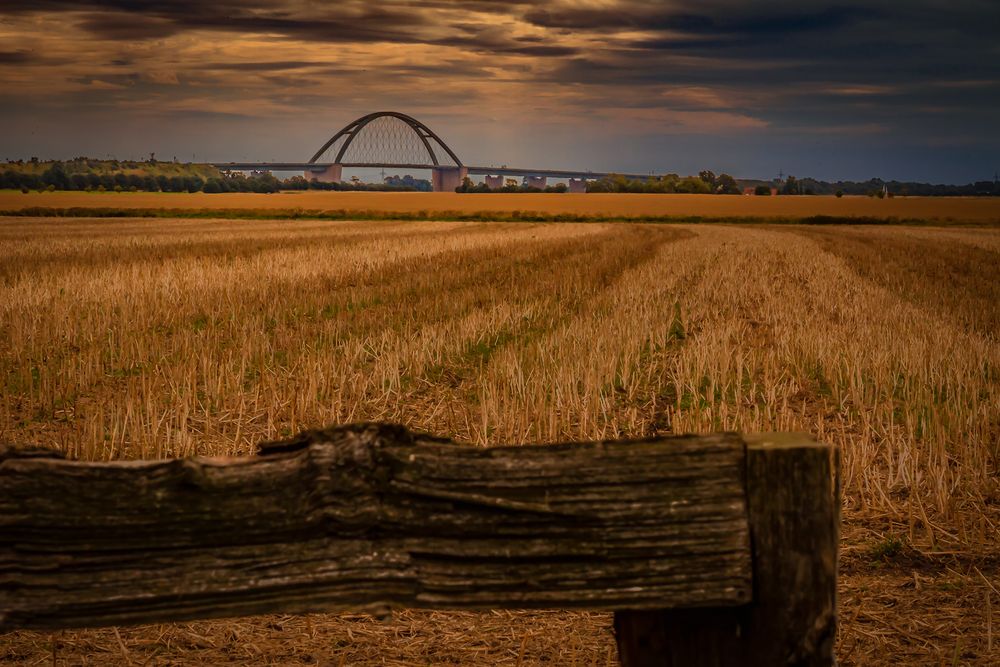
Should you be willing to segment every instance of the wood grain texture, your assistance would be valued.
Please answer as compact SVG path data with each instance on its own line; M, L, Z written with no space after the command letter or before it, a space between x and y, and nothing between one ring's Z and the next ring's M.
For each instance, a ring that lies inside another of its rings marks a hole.
M488 448L465 446L386 425L363 424L305 433L288 441L265 444L256 458L89 463L61 460L39 451L0 450L0 629L98 626L257 614L344 610L377 612L391 607L652 609L666 607L714 607L746 604L751 599L751 560L746 496L744 441L735 434L612 442Z
M752 603L743 607L691 609L629 610L615 613L615 626L621 662L626 667L657 667L699 665L706 667L761 667L777 665L826 666L835 664L833 646L836 630L836 586L839 515L838 450L801 434L763 434L747 436L747 488L754 566L754 593Z
M768 665L780 664L806 667L827 667L835 664L834 648L837 613L837 581L840 499L839 476L839 450L802 434L775 433L747 437L747 487L754 559L754 604L748 607L743 626L746 651L759 660L751 664Z

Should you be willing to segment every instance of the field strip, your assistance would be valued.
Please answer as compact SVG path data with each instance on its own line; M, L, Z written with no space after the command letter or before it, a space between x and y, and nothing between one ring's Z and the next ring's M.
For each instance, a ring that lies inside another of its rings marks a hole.
M616 230L616 236L600 247L587 248L578 261L562 263L548 275L541 276L537 286L528 292L518 291L517 302L525 306L525 316L485 335L475 335L460 357L447 360L448 383L429 382L415 405L405 404L409 415L419 427L432 428L434 421L427 418L426 401L432 402L431 415L447 409L460 416L461 438L481 444L515 443L533 439L554 440L567 436L537 432L527 438L520 423L547 424L538 409L540 405L527 405L521 396L504 392L497 367L518 374L518 367L510 363L511 355L519 356L524 349L532 350L571 322L591 320L596 312L602 312L610 289L641 266L652 262L660 245L678 242L689 235L679 230L647 229ZM501 391L502 412L497 411L496 392ZM544 378L538 378L539 383L551 389Z
M684 299L693 324L703 331L677 355L677 381L692 397L675 415L675 429L698 431L726 428L749 430L808 430L843 447L846 496L890 512L886 488L905 488L945 516L987 482L993 415L1000 413L1000 386L983 380L996 375L1000 354L993 344L857 276L842 260L821 250L815 242L780 231L705 229L705 235L728 236L742 249Z
M881 286L914 304L965 328L971 328L996 340L1000 335L1000 283L995 277L1000 274L1000 248L992 250L979 243L966 243L967 238L984 238L979 230L957 235L950 230L942 230L939 238L908 227L895 230L842 228L838 230L795 228L795 232L820 244L824 251L842 258L858 276ZM956 300L956 292L964 297Z
M230 301L255 290L280 291L282 285L310 281L341 282L356 274L372 272L410 258L419 258L429 261L439 254L483 247L512 247L525 240L541 241L597 234L602 226L541 226L531 225L498 231L492 225L463 226L459 235L448 229L436 229L429 222L427 227L388 235L378 234L344 238L340 243L287 248L264 248L253 254L226 259L224 269L217 263L205 263L202 257L178 256L165 262L112 264L94 267L75 267L62 274L0 287L0 318L6 317L13 308L41 309L55 301L95 301L125 304L164 298L167 306L175 306L193 293L207 290L228 294Z
M491 341L514 335L567 303L564 295L560 299L551 268L559 265L561 273L572 267L582 272L592 268L594 251L614 241L619 232L610 230L596 238L519 246L516 259L506 254L482 258L474 265L456 272L457 262L448 262L440 277L421 286L418 277L404 302L388 301L384 295L362 313L383 323L377 327L365 327L362 321L348 330L342 327L319 340L314 354L308 355L309 377L317 381L304 392L292 392L302 399L296 414L314 413L318 407L328 411L327 421L384 420L407 422L412 427L434 431L445 427L435 420L442 399L428 395L427 387L448 390L458 384L467 359L486 352ZM452 410L465 410L468 396L461 396ZM283 371L278 385L294 381L294 375ZM464 432L453 424L447 427L451 434L461 438Z
M329 231L337 230L348 231L376 227L390 229L412 223L403 221L350 221L270 219L258 220L230 219L169 219L140 217L126 218L51 218L7 217L0 219L0 240L13 237L26 241L39 240L77 241L82 240L106 241L113 244L116 239L137 237L144 239L154 239L160 237L179 237L197 239L207 239L218 236L229 236L235 233L260 235L298 233L318 230ZM446 223L435 223L439 228ZM454 226L463 224L455 221Z
M468 223L431 223L423 225L403 222L361 223L321 221L267 223L261 224L257 221L244 221L209 227L203 225L201 229L188 225L180 227L171 222L145 220L143 225L117 225L115 220L103 225L57 226L41 232L30 225L17 226L0 224L0 255L12 259L30 255L35 259L50 257L58 259L99 254L125 258L134 253L205 246L270 241L286 241L394 232L405 225L414 233L421 232L446 231Z
M106 193L62 192L21 194L17 191L0 191L0 211L21 215L37 207L39 214L92 215L99 208L106 215L156 215L160 217L245 217L331 215L349 218L352 213L363 217L398 214L420 219L481 214L507 220L513 213L576 217L634 217L728 219L734 218L794 220L816 216L836 218L918 220L956 220L1000 223L1000 201L990 197L896 197L887 199L859 196L796 196L756 197L725 195L669 194L545 194L483 194L380 192L328 192L316 191L274 194L136 193Z
M678 342L675 306L678 288L685 276L697 271L698 261L672 261L688 257L693 243L691 232L684 231L684 236L660 237L642 260L604 283L602 290L580 307L580 311L530 340L515 340L492 355L480 381L482 420L475 437L478 442L522 442L555 441L578 438L604 438L649 433L654 398L647 394L658 392L657 379L651 375L651 356L665 353Z
M1000 253L1000 230L992 228L964 228L960 229L946 228L938 228L932 229L912 227L902 227L895 230L899 235L927 242L937 243L943 240L972 246L995 253ZM885 235L885 230L875 227L864 229L860 227L851 228L855 234L876 237Z
M996 579L1000 521L1000 363L996 230L889 226L788 226L278 221L102 220L0 220L0 441L49 445L88 460L252 453L258 441L325 424L378 418L480 444L726 430L806 430L842 447L844 504L839 652L842 662L874 663L888 651L904 662L954 663L954 655L991 664L986 638ZM0 654L15 662L80 661L96 652L112 663L162 659L165 643L204 663L253 661L266 653L291 662L339 647L356 660L403 656L433 656L473 662L487 654L515 664L545 660L570 663L582 654L615 660L610 615L551 611L462 613L402 611L386 622L359 615L274 616L59 634L12 633L0 638ZM475 646L440 638L479 633Z
M282 223L284 229L265 226L263 231L252 223L243 223L243 229L233 228L202 234L138 230L113 236L77 238L54 240L49 236L6 240L0 239L0 256L5 257L7 267L20 266L33 272L44 267L50 275L70 267L98 268L103 264L122 266L128 264L140 265L151 260L168 261L173 258L202 259L210 261L252 256L264 251L272 252L336 244L355 243L362 240L389 237L415 237L451 234L481 234L491 228L486 224L460 223L351 223L324 222L301 230L296 223ZM0 268L0 277L10 273Z
M3 303L6 334L18 356L5 363L16 375L7 379L19 388L40 384L35 390L51 396L41 402L50 406L74 402L73 419L94 383L107 383L106 372L131 386L126 395L143 395L142 408L129 405L127 422L153 412L165 415L181 412L190 395L183 389L198 377L212 377L213 386L231 386L223 376L234 364L214 362L204 353L208 348L224 355L243 349L238 378L276 364L295 377L295 356L299 348L309 349L309 340L301 326L328 328L372 311L377 297L362 297L367 286L391 277L393 271L404 266L418 278L394 282L399 291L391 305L406 308L397 315L398 323L426 323L433 309L421 311L408 291L425 276L464 280L475 278L479 265L496 257L502 265L531 258L532 253L571 242L582 247L585 240L611 231L600 226L522 226L498 232L492 225L477 225L478 235L470 239L466 233L422 240L420 247L404 234L391 235L374 244L353 245L332 258L328 247L297 252L305 263L342 269L309 273L292 279L268 263L249 273L239 262L212 264L175 260L123 279L117 270L102 271L81 287L65 280L8 290L14 298ZM170 368L171 358L188 367L191 359L199 359L199 367L173 380L174 385L153 387L147 371L152 367ZM456 292L437 279L440 288L427 290L438 310L455 302ZM374 325L370 332L335 329L348 347L359 334L362 341L381 334L386 325ZM28 358L52 369L51 374L29 375ZM89 441L100 440L105 419L94 418ZM171 287L168 277L196 270L182 285ZM324 359L338 359L327 342L321 353ZM359 267L347 264L348 255L368 260ZM175 415L162 424L176 419L188 424L191 414ZM290 399L274 396L278 413ZM351 299L330 311L330 299ZM547 272L555 256L538 265L538 270ZM124 437L122 428L108 428L113 437ZM257 412L236 411L245 421ZM244 392L234 388L229 394L240 398ZM154 352L160 348L166 356L158 360ZM114 411L116 403L97 407ZM284 310L303 298L300 307ZM58 322L56 327L46 327L41 322ZM232 278L241 270L248 278ZM320 319L312 326L304 317ZM401 345L413 334L404 332ZM485 286L493 286L497 280L485 280ZM280 349L268 349L274 340ZM285 395L298 395L292 388ZM187 396L178 400L178 390Z
M621 230L610 230L596 239L575 239L552 244L521 246L517 255L499 254L462 269L452 261L439 276L429 275L426 285L418 285L399 301L384 297L359 313L363 320L324 334L313 349L289 350L289 359L279 367L269 366L269 378L257 385L275 394L250 400L262 406L273 406L278 396L292 396L277 414L255 426L268 430L260 435L273 433L273 420L300 419L317 423L378 419L404 422L415 428L437 431L443 429L461 439L466 434L470 396L460 388L463 369L477 356L488 352L492 341L500 340L560 311L575 297L558 289L567 270L586 274L594 268L594 255L621 234ZM303 375L308 379L304 388L298 379Z

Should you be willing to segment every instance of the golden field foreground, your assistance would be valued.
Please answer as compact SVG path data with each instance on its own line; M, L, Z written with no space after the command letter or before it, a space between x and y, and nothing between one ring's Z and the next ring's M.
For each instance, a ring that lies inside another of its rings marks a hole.
M309 427L362 420L394 421L477 445L636 436L671 432L805 430L842 447L844 506L838 655L843 664L999 664L1000 641L1000 229L985 228L479 223L42 219L0 219L0 441L52 445L85 459L251 454L254 443ZM562 612L406 613L383 622L361 615L282 616L47 634L19 632L0 635L0 662L16 664L539 664L615 664L610 615ZM897 205L896 201L862 200L865 206ZM787 198L835 204L834 198Z
M273 194L234 193L215 194L195 193L170 193L28 192L0 190L0 210L12 211L32 207L65 208L78 207L144 209L300 209L315 211L441 212L475 213L482 211L509 212L513 211L596 216L649 216L727 218L735 217L792 219L815 216L883 218L1000 223L1000 199L987 197L897 197L886 199L858 196L751 196L672 194L460 194L456 193L291 191Z

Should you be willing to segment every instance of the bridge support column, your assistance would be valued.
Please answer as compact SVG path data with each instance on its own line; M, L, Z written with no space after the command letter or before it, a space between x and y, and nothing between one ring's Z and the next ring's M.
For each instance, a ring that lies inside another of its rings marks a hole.
M432 183L434 192L454 192L456 188L460 186L463 180L468 174L468 169L465 167L443 167L439 166L432 169Z
M568 181L568 192L573 193L587 193L587 180L583 178L570 178Z
M306 180L313 180L326 183L338 183L342 181L342 175L343 167L339 164L334 164L324 168L311 169L304 172L304 176Z
M484 180L487 187L488 187L492 190L498 190L502 188L504 183L504 177L501 175L486 175Z
M524 181L524 185L528 187L534 187L540 189L545 189L547 182L547 178L544 176L525 176Z

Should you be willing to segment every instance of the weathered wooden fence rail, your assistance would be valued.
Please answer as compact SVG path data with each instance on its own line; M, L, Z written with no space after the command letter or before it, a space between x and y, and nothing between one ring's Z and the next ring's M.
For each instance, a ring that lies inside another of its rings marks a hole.
M620 658L625 665L724 665L833 664L838 512L835 450L802 436L686 436L630 441L487 448L461 446L394 426L365 424L305 433L288 441L264 444L256 458L91 463L63 460L49 450L0 448L0 631L100 626L258 614L347 610L380 612L394 607L449 608L578 608L614 611Z

